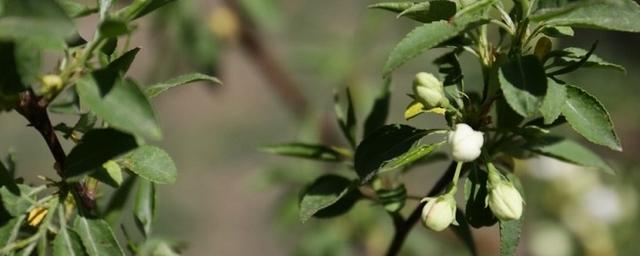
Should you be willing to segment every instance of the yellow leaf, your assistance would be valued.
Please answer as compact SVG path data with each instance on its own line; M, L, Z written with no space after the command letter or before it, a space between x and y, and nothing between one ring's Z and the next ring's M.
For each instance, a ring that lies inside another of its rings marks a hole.
M28 213L28 215L27 220L29 225L35 227L39 225L42 221L46 215L48 211L46 208L40 207L36 207Z
M404 116L405 120L409 120L425 112L423 104L415 100L408 105L404 113Z
M437 108L433 108L426 111L427 112L434 113L438 114L443 115L446 113L446 109L445 108L435 107Z

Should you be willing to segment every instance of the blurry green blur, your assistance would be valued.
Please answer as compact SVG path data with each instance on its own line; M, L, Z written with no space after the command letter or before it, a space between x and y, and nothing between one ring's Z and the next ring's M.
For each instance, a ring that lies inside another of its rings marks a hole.
M333 113L332 92L348 86L352 89L358 118L362 121L382 83L381 70L390 48L416 24L381 11L365 9L376 1L312 0L181 0L169 5L151 18L141 22L130 44L142 48L131 75L145 83L157 82L193 69L218 76L225 84L221 87L192 86L176 89L155 101L157 115L165 134L161 144L174 158L180 173L176 185L159 187L157 235L187 243L185 255L383 255L392 235L391 219L378 206L361 201L349 214L333 219L315 219L303 225L298 220L297 203L299 191L321 173L343 171L330 164L322 165L302 160L270 156L257 150L262 145L292 141L325 142L347 145L339 136ZM624 148L622 154L594 145L592 149L605 156L618 173L614 176L544 158L515 163L525 188L526 218L520 255L637 255L640 251L640 226L638 188L640 184L640 106L637 95L640 91L640 34L577 30L574 38L554 42L554 48L569 44L587 49L595 40L599 41L598 56L626 66L627 74L603 70L583 69L567 79L598 96L609 109ZM53 162L43 142L34 129L24 129L26 122L17 113L1 113L0 118L0 150L10 148L16 158L18 175L33 183L43 182L33 175L44 173L54 177ZM417 225L409 238L402 255L468 255L462 245L450 231L435 234ZM412 61L394 74L392 107L389 122L403 123L402 115L413 75L421 71L436 71L430 60L442 52L436 50ZM409 194L420 196L430 188L446 167L443 162L426 166L406 176ZM498 232L496 226L473 231L481 255L496 255L498 251ZM471 86L480 79L480 69L474 59L463 55L465 82ZM409 122L416 127L439 127L441 123L428 114ZM259 41L259 46L248 44L243 33L249 33ZM79 27L91 28L95 20L87 19ZM305 106L290 98L300 92ZM403 211L410 212L414 205L408 204ZM561 128L564 133L572 134L569 129ZM65 116L53 116L62 121Z

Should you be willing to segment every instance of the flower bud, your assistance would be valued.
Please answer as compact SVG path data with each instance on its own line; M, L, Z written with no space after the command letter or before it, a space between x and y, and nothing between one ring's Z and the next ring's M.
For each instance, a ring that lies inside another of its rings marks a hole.
M456 208L456 204L454 199L450 194L446 194L437 198L429 200L422 210L422 221L425 226L426 227L434 231L441 231L447 228L450 224L455 223Z
M476 131L472 129L469 125L462 123L456 124L455 130L449 132L448 143L451 144L452 151L452 155L454 160L460 162L470 162L476 159L481 154L481 150L484 140L482 132Z
M449 102L444 93L442 82L432 75L431 73L421 72L416 75L413 85L413 90L417 101L423 104L426 109L430 109L438 107L444 107L448 106Z
M522 214L523 208L523 199L518 191L511 182L506 182L502 181L495 184L491 184L488 196L488 205L496 217L502 221L514 220L519 219Z

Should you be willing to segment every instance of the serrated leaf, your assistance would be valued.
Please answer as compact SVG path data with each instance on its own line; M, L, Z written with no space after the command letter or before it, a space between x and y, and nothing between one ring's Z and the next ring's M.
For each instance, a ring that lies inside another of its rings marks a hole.
M552 53L555 57L552 66L567 66L576 64L581 62L582 58L587 55L589 51L579 48L572 47L556 51ZM606 61L594 54L590 54L588 58L580 67L593 68L605 68L614 70L626 73L626 70L623 66Z
M500 85L506 100L513 110L524 117L530 117L536 115L542 103L547 90L547 80L545 72L542 66L538 60L534 55L528 55L513 59L506 63L500 68L499 75Z
M215 84L222 84L222 82L216 78L205 74L197 73L192 73L188 74L182 75L164 82L152 85L146 88L145 92L148 97L151 98L155 97L165 91L174 87L180 86L195 82L203 81L207 81L211 82Z
M544 124L550 124L554 122L561 114L562 109L565 103L567 97L566 94L566 89L564 85L559 84L550 78L548 81L548 86L546 95L544 98L540 111L544 119Z
M134 149L138 146L135 137L129 134L121 132L110 128L105 129L95 129L88 132L84 135L82 139L70 152L64 164L64 173L66 178L78 176L100 167L106 162L113 159Z
M632 0L607 0L605 1L580 1L557 8L549 8L539 10L529 17L530 20L536 22L542 22L547 25L552 26L568 26L580 28L587 28L611 30L631 32L640 32L640 6Z
M546 137L526 145L528 149L536 153L563 161L578 165L597 168L611 174L615 173L613 169L599 156L587 148L574 141L557 137Z
M284 144L261 147L262 151L273 154L303 158L324 161L341 161L345 159L344 154L334 148L322 145L302 143L287 143L289 144Z
M154 218L155 218L155 208L156 202L155 185L149 181L145 180L139 180L138 185L138 189L136 193L136 198L134 206L134 214L144 236L147 237L151 234L151 230Z
M402 39L391 52L387 60L382 73L387 76L397 68L409 60L417 56L423 52L459 35L461 33L471 27L478 24L485 19L482 16L469 14L465 16L454 19L450 21L438 21L422 25L413 30Z
M115 128L154 139L160 139L162 136L160 128L156 122L154 113L146 97L138 87L131 80L126 80L118 79L110 90L104 94L92 76L86 76L80 79L76 85L76 89L81 100L99 117L103 119Z
M80 237L83 245L88 255L93 256L101 256L124 255L124 253L115 237L111 228L107 222L101 219L93 219L80 215L78 215L75 220L74 226L74 230Z
M7 220L3 220L3 222L0 227L0 243L1 245L5 245L10 243L16 238L12 236L17 233L17 229L19 229L19 223L20 223L18 218L12 218Z
M365 121L364 136L366 136L370 134L380 127L384 126L387 119L389 113L391 94L391 76L384 79L383 86L379 94L376 98L374 102L371 110Z
M157 147L146 145L144 145L126 155L121 162L123 167L127 168L141 177L157 184L170 184L176 182L177 173L177 169L171 157L163 150Z
M428 155L441 146L444 142L422 145L415 146L411 149L405 153L393 159L383 163L378 173L381 173L397 169L406 166L410 165Z
M516 252L518 247L522 225L522 216L519 220L515 220L504 222L500 222L499 227L500 225L500 256L512 256L516 255Z
M396 124L384 126L365 138L357 147L354 159L354 167L358 175L363 183L371 179L385 163L398 157L408 152L420 139L434 130L424 130L405 125Z
M368 6L368 8L377 9L381 9L393 12L398 13L398 17L406 17L420 22L427 23L434 21L447 19L451 17L456 13L457 7L455 1L435 0L433 1L428 1L416 3L412 2L391 2L379 3Z
M567 100L562 110L563 115L574 130L583 136L588 140L594 143L605 146L617 151L622 151L622 147L613 127L609 114L601 103L593 96L578 87L567 85Z
M328 207L339 201L344 196L347 194L351 185L351 181L341 176L329 174L320 177L305 189L300 204L299 218L303 223L307 221L319 211Z

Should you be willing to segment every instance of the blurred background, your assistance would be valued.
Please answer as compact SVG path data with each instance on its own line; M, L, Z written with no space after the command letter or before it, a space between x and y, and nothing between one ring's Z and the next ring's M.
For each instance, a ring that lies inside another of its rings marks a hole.
M391 220L378 206L362 201L348 214L335 219L313 220L303 225L298 221L297 200L299 191L321 173L345 171L336 166L266 155L257 149L261 145L298 141L348 145L340 138L333 111L333 91L351 87L360 122L364 119L382 85L381 69L391 48L417 23L380 11L365 8L376 1L310 0L179 0L140 22L129 45L142 47L129 75L148 85L192 70L217 75L225 84L219 88L202 85L177 88L155 100L156 114L164 131L164 140L158 143L172 155L179 169L178 183L159 187L158 218L154 232L155 236L186 242L185 255L383 255L392 235ZM566 79L597 96L611 113L624 148L622 154L592 145L593 150L604 155L617 172L616 176L543 158L517 163L517 173L525 186L526 218L519 254L524 255L637 255L640 251L640 218L637 213L640 178L640 119L638 97L640 90L640 34L576 30L575 37L554 42L554 48L570 45L587 49L598 39L599 46L595 53L602 58L626 66L627 73L596 69L583 69ZM54 177L53 160L35 130L24 128L27 123L17 113L2 113L0 117L0 150L14 152L19 175L38 183L34 175L44 173ZM405 247L404 255L468 255L451 231L436 234L416 225ZM392 105L389 122L406 123L402 117L413 75L420 71L437 72L430 61L444 51L434 50L412 61L394 74ZM423 195L446 168L443 162L414 171L405 177L409 194ZM481 255L496 255L499 249L497 227L474 230ZM462 56L466 85L481 81L477 61L467 54ZM428 115L407 123L420 127L444 127L440 120ZM81 35L88 37L93 33L95 17L78 20ZM553 132L564 133L590 145L567 129L561 128ZM410 202L404 210L410 212L416 202ZM59 121L67 117L53 116Z

